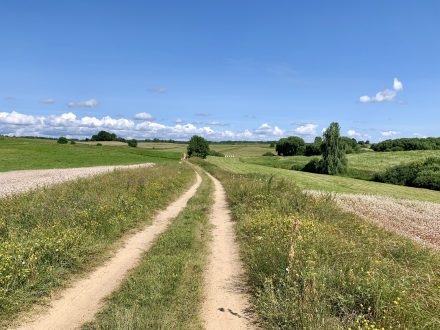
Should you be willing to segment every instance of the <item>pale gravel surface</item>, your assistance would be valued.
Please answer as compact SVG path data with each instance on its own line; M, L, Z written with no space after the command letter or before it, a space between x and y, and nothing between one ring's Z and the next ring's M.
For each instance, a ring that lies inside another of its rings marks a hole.
M345 210L356 214L371 222L411 239L426 246L439 250L440 248L440 204L429 202L398 199L389 197L369 195L337 193L333 195L336 202L339 206ZM320 194L319 192L307 191L312 194Z
M0 172L0 198L8 195L28 191L37 188L80 178L92 176L112 171L116 169L126 169L152 166L155 164L149 163L143 163L145 164L128 165L106 166L85 167L79 168L57 169L29 170L25 170L4 172Z

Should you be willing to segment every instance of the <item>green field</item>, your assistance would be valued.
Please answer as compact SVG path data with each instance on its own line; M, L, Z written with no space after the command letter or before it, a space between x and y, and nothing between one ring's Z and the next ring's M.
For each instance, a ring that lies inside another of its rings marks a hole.
M130 148L125 144L114 146L96 146L96 142L90 145L81 143L61 145L52 140L27 139L19 138L0 138L0 171L58 168L84 167L88 166L133 164L151 162L159 163L179 160L181 157L181 153L174 151L159 151L140 148Z
M254 164L246 163L237 158L230 158L208 157L208 161L224 169L233 173L257 173L273 175L284 177L290 179L303 189L319 190L330 192L357 193L383 195L392 197L418 200L436 202L440 202L440 192L431 190L387 184L344 177L326 175L297 171L289 170Z
M397 165L409 163L416 161L421 161L429 157L440 157L440 150L418 150L414 151L379 152L367 152L351 154L347 154L348 166L348 170L346 176L361 179L371 180L375 173L385 170L390 167ZM295 156L281 157L277 156L273 157L261 157L243 157L241 160L248 163L287 169L295 169L300 170L312 159L318 156Z

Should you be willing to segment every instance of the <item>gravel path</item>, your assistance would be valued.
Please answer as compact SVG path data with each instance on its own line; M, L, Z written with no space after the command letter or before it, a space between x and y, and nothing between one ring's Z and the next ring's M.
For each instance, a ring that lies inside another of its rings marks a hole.
M210 219L211 223L213 224L211 248L208 264L205 276L205 294L202 315L206 329L211 330L216 329L220 330L225 329L231 330L236 329L251 329L255 328L252 321L249 317L249 298L244 291L243 280L244 273L238 250L238 244L235 239L234 226L229 211L224 190L221 184L218 180L207 173L208 176L213 180L215 189L214 194L214 203Z
M197 173L197 180L187 191L165 209L156 215L151 225L127 239L122 246L109 261L96 269L85 278L77 281L61 293L61 298L51 301L49 310L38 314L35 319L26 322L17 329L31 329L36 330L61 329L65 330L78 328L83 324L92 320L102 306L103 299L117 289L129 271L137 265L145 252L151 247L158 236L165 231L170 223L186 206L188 201L196 192L202 181L201 177Z
M144 164L111 166L106 166L84 167L80 168L58 169L30 170L25 170L5 172L0 172L0 198L7 195L31 190L36 188L79 178L91 176L113 171L115 169L124 169L153 166L155 164L149 163Z

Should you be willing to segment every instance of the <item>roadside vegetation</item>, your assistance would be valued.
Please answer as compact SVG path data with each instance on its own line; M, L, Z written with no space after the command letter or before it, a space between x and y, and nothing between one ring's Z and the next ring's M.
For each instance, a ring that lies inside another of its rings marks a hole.
M203 174L203 181L196 195L189 201L187 206L171 224L167 230L144 256L139 266L135 268L122 284L120 288L111 295L107 301L106 307L98 314L96 320L84 326L83 329L203 329L200 314L202 299L203 273L205 268L208 242L209 238L209 214L212 202L212 181Z
M237 223L236 227L255 309L266 328L319 329L358 328L362 329L401 328L415 329L420 328L434 329L440 327L440 258L438 254L420 246L407 239L386 231L338 208L331 198L314 197L303 193L292 182L275 176L234 174L221 169L209 162L197 161L221 180L226 190L234 219Z
M116 171L89 179L82 179L0 199L0 326L7 324L18 312L28 309L34 302L39 302L57 288L62 287L73 274L87 271L105 258L108 252L115 248L119 239L128 232L150 223L156 211L164 207L189 186L194 177L193 170L176 162L174 165L158 165L152 168L142 168L130 170Z
M54 140L41 139L7 138L0 138L0 152L1 156L0 171L58 168L67 168L106 165L120 165L152 162L157 163L163 163L181 159L181 153L172 151L162 151L150 150L139 148L130 148L125 144L120 146L114 147L104 145L99 146L82 143L70 144L59 144Z

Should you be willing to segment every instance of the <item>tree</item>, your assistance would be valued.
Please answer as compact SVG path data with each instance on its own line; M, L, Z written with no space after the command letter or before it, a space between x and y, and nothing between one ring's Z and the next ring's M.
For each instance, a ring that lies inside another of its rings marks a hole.
M202 137L195 135L190 139L187 149L188 158L193 156L197 157L206 158L209 153L209 145L207 140L206 140Z
M105 131L100 131L98 134L94 135L91 137L91 141L115 141L117 138L116 134Z
M57 143L60 144L67 144L68 142L67 138L63 137L59 137L61 138L58 138Z
M291 137L281 139L276 143L276 147L275 149L278 155L287 156L300 155L304 153L304 151L305 143L303 139L295 136L289 136Z
M137 147L138 143L137 140L133 139L127 141L129 147Z
M304 155L306 156L321 155L321 150L322 138L320 137L315 137L315 139L313 143L308 143L305 148Z
M345 172L347 164L345 153L344 146L341 142L340 135L340 128L338 122L332 122L323 135L323 141L321 147L323 157L321 161L320 167L320 171L327 174L336 175Z

